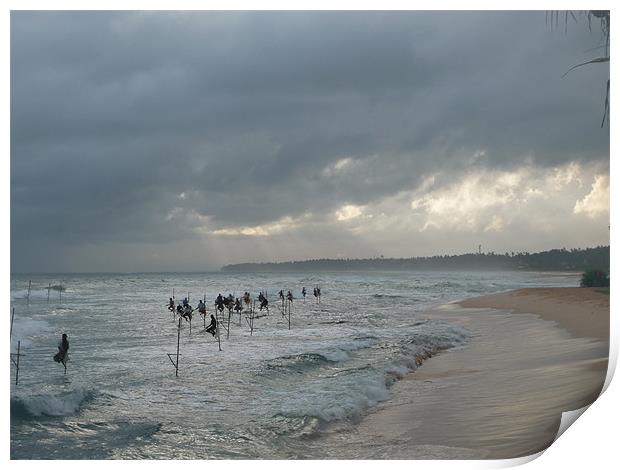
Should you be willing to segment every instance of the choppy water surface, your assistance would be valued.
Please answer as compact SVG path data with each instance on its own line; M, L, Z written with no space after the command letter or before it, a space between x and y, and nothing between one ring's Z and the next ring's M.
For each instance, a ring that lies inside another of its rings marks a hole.
M416 362L442 349L457 347L468 342L468 331L444 321L420 319L419 313L430 306L465 297L529 286L575 286L578 278L525 273L471 272L435 273L398 273L236 274L146 274L14 275L11 279L11 303L15 310L11 351L21 341L19 385L15 386L15 369L11 365L11 459L91 459L322 458L325 434L351 427L376 404L389 398L392 383L417 367ZM165 354L176 352L177 324L166 305L174 287L177 300L189 294L192 306L206 294L209 311L217 294L268 291L271 315L256 319L252 336L244 318L232 315L229 339L223 329L220 353L216 339L202 331L202 319L195 315L190 335L189 324L182 322L179 377ZM71 344L67 375L52 359L62 332L67 332ZM276 292L290 289L295 294L291 330L279 311ZM48 283L67 286L62 295L52 289L48 303ZM320 305L312 297L313 286L323 288ZM310 292L305 303L301 300L302 285ZM29 303L26 298L29 279L33 281Z

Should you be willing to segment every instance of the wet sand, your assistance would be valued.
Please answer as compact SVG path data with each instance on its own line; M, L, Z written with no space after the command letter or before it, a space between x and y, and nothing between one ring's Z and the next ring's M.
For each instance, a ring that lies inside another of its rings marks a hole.
M602 293L600 289L594 288L580 288L542 288L536 289L530 288L469 299L459 302L461 306L468 308L483 308L508 309L513 313L534 313L544 319L554 321L577 337L594 337L607 342L609 338L609 294Z
M391 399L381 404L352 430L336 433L329 438L346 444L347 450L329 458L403 459L462 459L513 458L531 455L547 448L553 441L559 428L562 412L582 408L597 398L605 381L609 344L609 295L591 289L569 288L521 290L471 299L427 312L427 318L444 320L465 327L472 335L467 345L447 351L432 358L416 371L393 386Z

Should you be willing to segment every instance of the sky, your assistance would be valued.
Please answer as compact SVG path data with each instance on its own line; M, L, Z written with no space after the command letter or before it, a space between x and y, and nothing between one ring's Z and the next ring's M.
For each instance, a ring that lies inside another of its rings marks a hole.
M563 76L570 67L602 55L600 26L595 20L590 31L585 17L550 25L543 12L11 12L10 115L10 248L12 272L199 271L216 269L227 263L296 260L317 258L404 257L483 251L508 252L609 245L609 127L601 126L609 68L606 63L583 66Z

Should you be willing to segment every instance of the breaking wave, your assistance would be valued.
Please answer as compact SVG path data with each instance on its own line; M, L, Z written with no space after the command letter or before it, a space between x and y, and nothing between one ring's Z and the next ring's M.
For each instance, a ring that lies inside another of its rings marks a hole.
M265 362L265 369L277 371L280 370L288 370L302 372L306 369L336 361L328 359L326 356L316 353L305 353L301 354L279 357Z
M346 361L350 359L353 352L362 349L370 347L376 343L376 338L372 336L356 336L335 346L322 348L320 351L310 351L298 354L283 356L268 360L264 362L262 372L293 372L300 373L330 364L334 364Z
M416 323L409 335L394 342L370 342L366 345L377 354L373 357L382 358L376 361L356 361L353 353L347 363L329 361L323 356L311 356L315 366L330 365L331 369L322 374L299 378L300 393L288 395L292 398L283 403L274 417L283 417L306 423L308 419L315 419L324 425L332 422L344 420L355 421L368 409L389 398L389 389L393 384L418 368L428 359L440 352L463 344L468 338L467 332L461 328L435 322Z
M12 396L10 401L11 415L11 419L35 419L45 417L61 417L77 414L83 406L94 399L97 395L96 391L80 388L65 393L56 395L50 394L45 394L22 396Z
M379 299L383 298L390 299L396 299L409 298L403 295L391 294L374 293L376 294L372 294L372 297L375 298Z

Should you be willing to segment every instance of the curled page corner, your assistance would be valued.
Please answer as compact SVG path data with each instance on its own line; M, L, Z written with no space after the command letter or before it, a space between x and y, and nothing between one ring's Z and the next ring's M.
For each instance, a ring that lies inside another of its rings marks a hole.
M562 413L561 418L560 425L556 434L556 435L550 445L546 448L538 452L525 456L512 459L504 459L497 462L496 468L505 468L523 465L537 459L539 457L554 443L592 404L588 405L575 410L567 411Z
M608 362L606 376L603 386L597 398L590 404L578 409L564 412L562 413L560 425L557 433L553 441L554 442L586 411L592 404L596 402L601 395L606 391L614 376L618 357L618 345L611 341L608 359Z
M513 458L508 459L496 460L491 468L511 468L523 465L535 460L539 457L544 453L546 449L545 449L526 456L519 457Z
M606 391L614 376L618 361L618 342L611 339L614 337L610 337L609 349L608 364L607 372L606 377L601 393L602 394ZM615 326L612 331L617 331Z
M584 413L591 405L590 404L581 408L574 410L563 412L561 416L561 420L559 428L557 433L553 441L554 442Z

